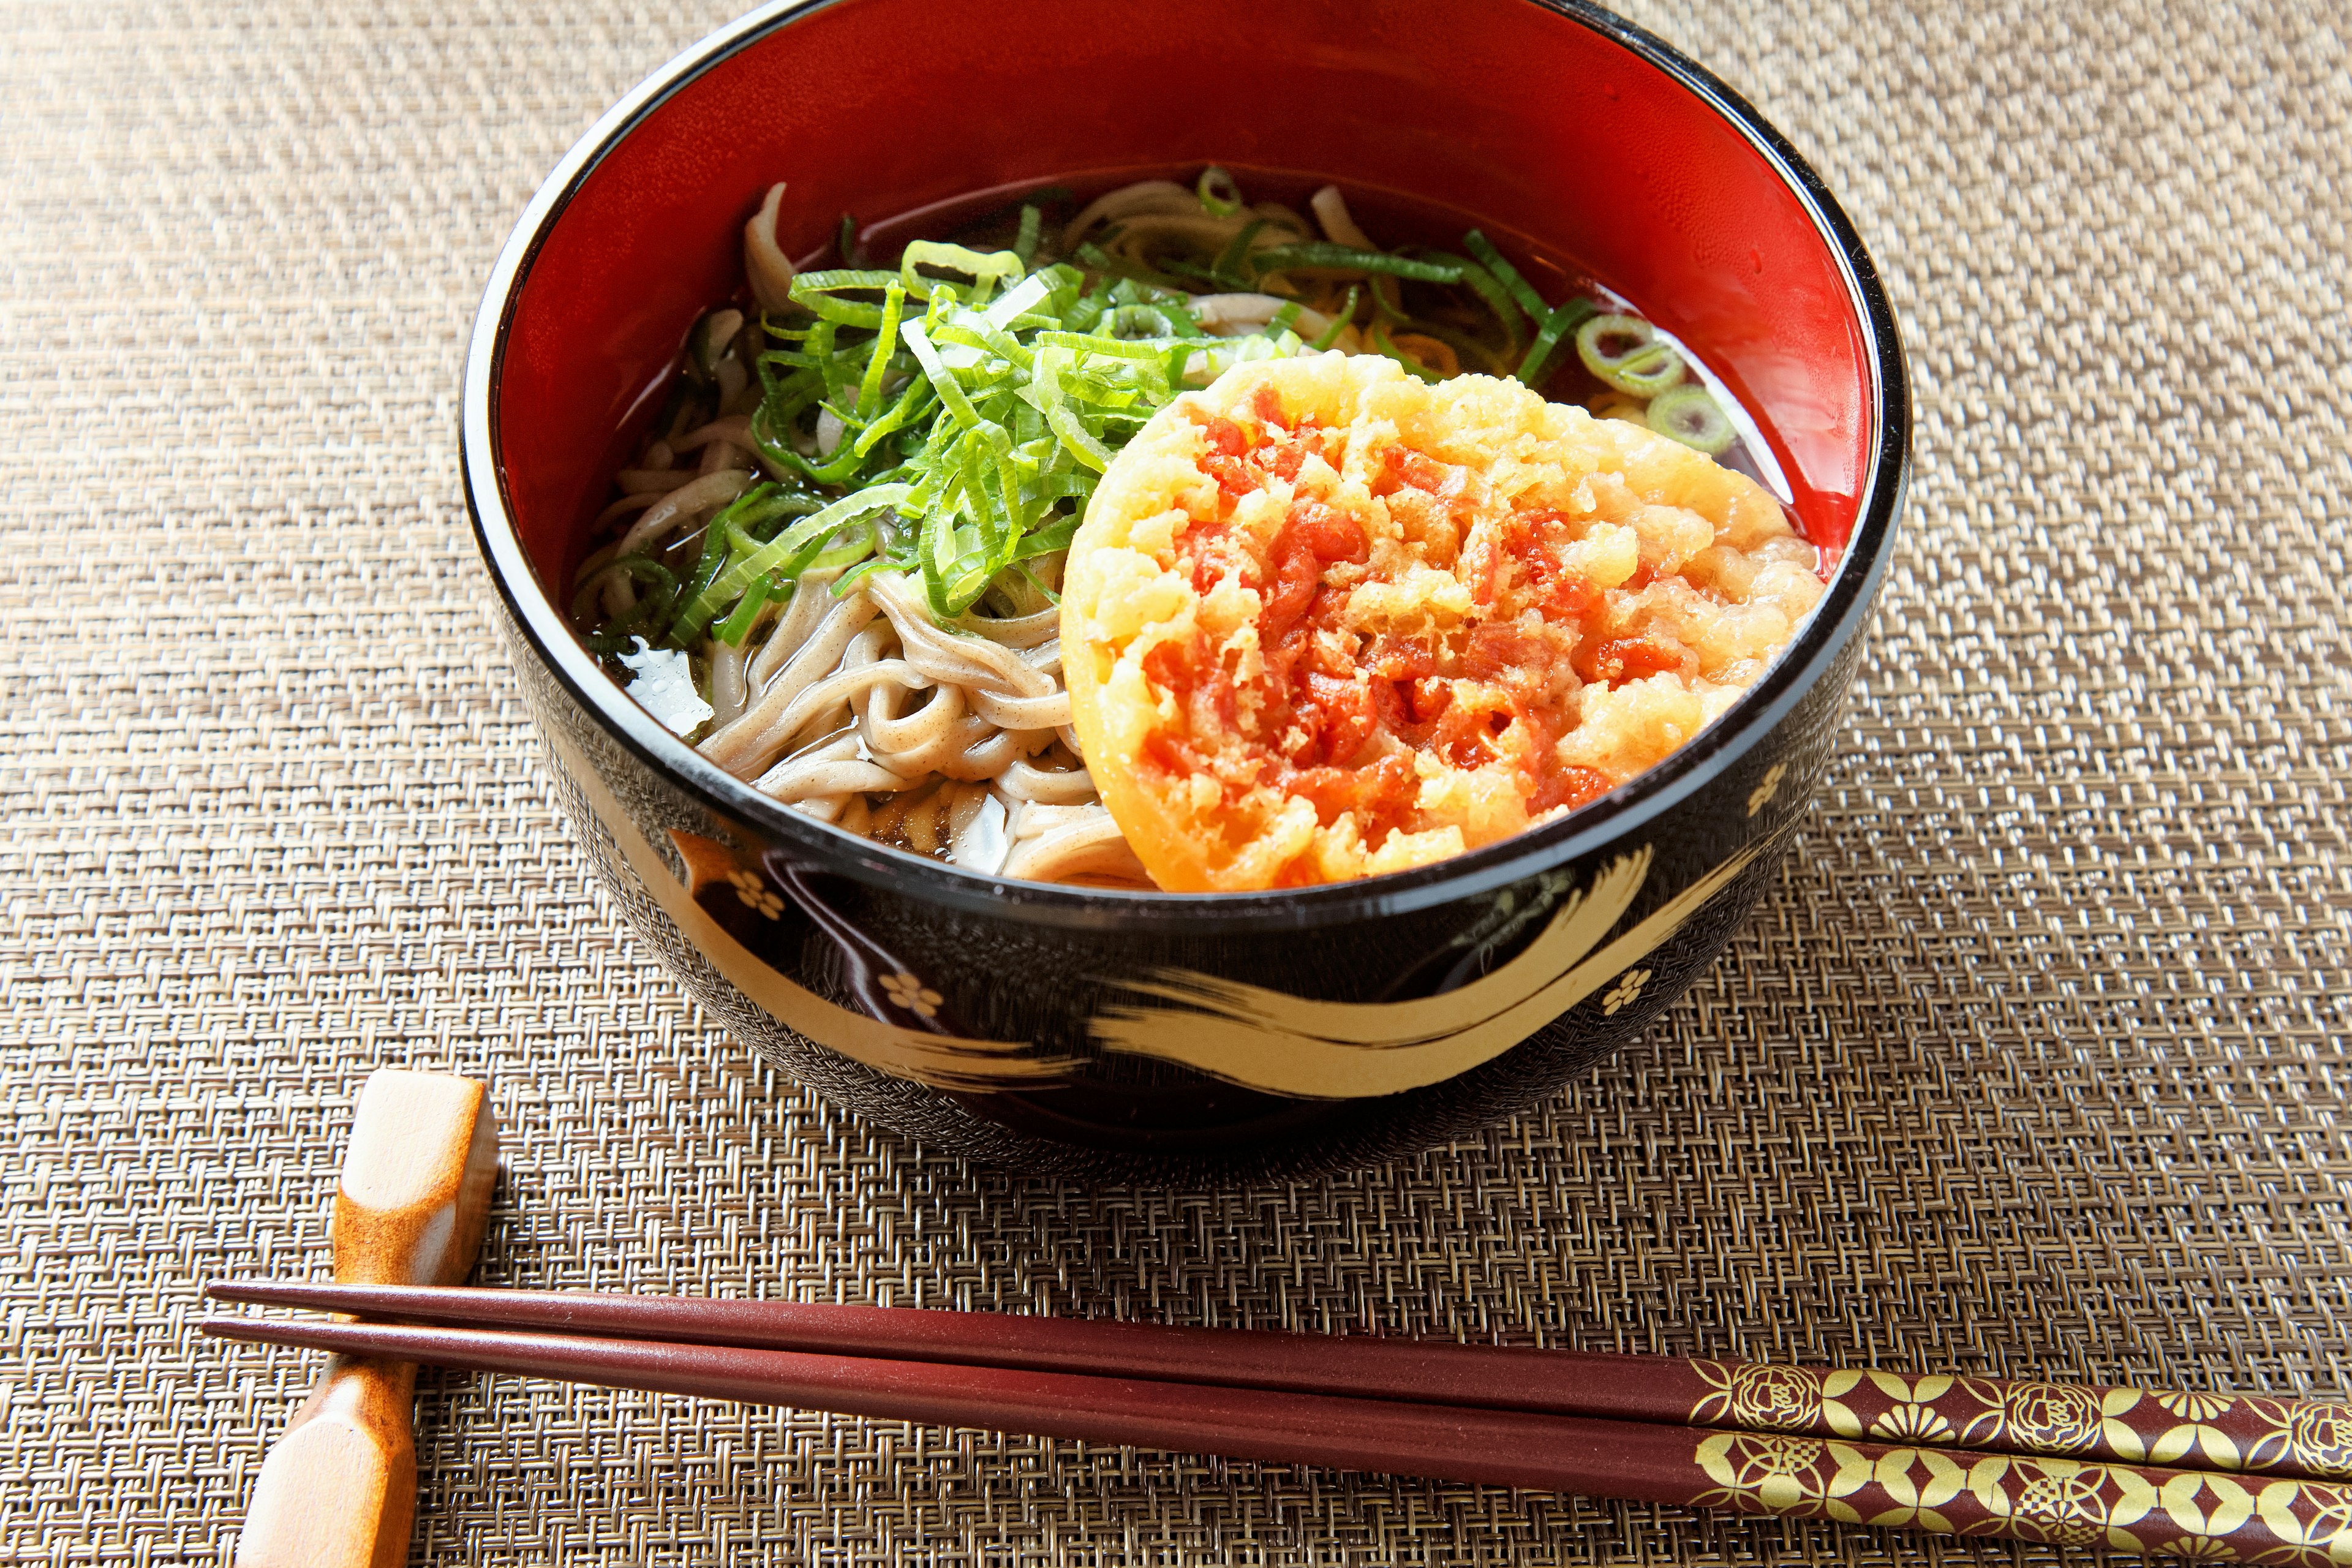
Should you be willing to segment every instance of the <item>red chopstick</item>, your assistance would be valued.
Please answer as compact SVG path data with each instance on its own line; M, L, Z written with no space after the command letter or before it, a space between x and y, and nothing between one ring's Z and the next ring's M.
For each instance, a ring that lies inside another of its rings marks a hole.
M1673 1426L1181 1383L694 1343L477 1329L243 1319L206 1322L207 1334L465 1369L1043 1436L1753 1512L1915 1526L1944 1532L2104 1544L2126 1552L2300 1561L2340 1526L2340 1489L2305 1482Z
M1411 1339L1190 1328L993 1313L622 1294L237 1280L211 1285L214 1299L443 1323L1201 1384L1690 1426L1737 1427L1849 1440L1868 1434L1929 1446L2136 1463L2154 1457L2186 1466L2328 1480L2352 1479L2352 1445L2325 1438L2352 1429L2352 1406L2255 1396L2226 1397L2110 1386L1823 1370L1767 1363L1473 1345Z
M1691 1447L1687 1429L1139 1379L1119 1379L935 1362L899 1361L707 1344L445 1328L242 1319L206 1322L207 1334L452 1367L940 1425L990 1428L1040 1436L1556 1489L1575 1479L1603 1477L1626 1489L1614 1495L1675 1500L1671 1490L1642 1491L1641 1436L1661 1449L1656 1458Z
M544 1330L560 1332L1106 1375L1571 1415L1684 1422L1690 1411L1661 1397L1659 1378L1686 1364L1664 1358L1600 1355L1406 1339L1192 1328L995 1313L627 1294L236 1280L215 1282L206 1292L215 1300L447 1324Z

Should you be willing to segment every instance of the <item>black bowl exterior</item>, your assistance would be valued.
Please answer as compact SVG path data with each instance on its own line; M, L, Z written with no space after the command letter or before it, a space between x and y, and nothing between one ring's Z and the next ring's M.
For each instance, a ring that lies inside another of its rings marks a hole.
M1832 750L1857 644L1850 638L1772 727L1714 765L1671 807L1515 879L1412 908L1366 907L1339 922L1242 930L1211 917L1150 930L943 903L915 875L865 877L716 805L619 740L531 655L529 637L509 627L564 809L598 873L635 931L731 1034L841 1104L942 1152L1062 1175L1213 1182L1365 1163L1436 1144L1528 1107L1637 1035L1717 956L1785 855Z
M593 130L535 200L498 267L469 353L462 433L468 501L564 810L630 924L730 1032L830 1099L943 1152L1061 1175L1213 1182L1369 1162L1442 1142L1529 1106L1643 1031L1719 953L1785 856L1828 760L1903 500L1908 452L1907 379L1893 316L1853 226L1785 141L1722 83L1654 38L1580 0L1543 2L1662 66L1772 160L1845 266L1856 321L1868 340L1875 440L1853 531L1822 602L1785 656L1718 721L1660 765L1563 821L1455 860L1360 883L1261 895L1135 895L993 880L837 833L749 790L671 738L603 675L537 581L502 495L492 389L514 299L541 237L595 156L664 92L770 23L753 18L647 83Z

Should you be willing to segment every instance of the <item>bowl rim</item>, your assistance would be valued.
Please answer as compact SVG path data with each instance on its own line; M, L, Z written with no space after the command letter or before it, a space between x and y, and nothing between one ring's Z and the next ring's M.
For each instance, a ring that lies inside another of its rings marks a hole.
M1484 895L1580 859L1637 832L1739 763L1808 695L1868 620L1908 486L1911 400L1906 358L1891 305L1857 229L1810 164L1754 107L1714 74L1654 34L1588 0L1519 0L1597 32L1665 74L1754 146L1804 208L1840 265L1855 323L1863 330L1877 431L1844 554L1811 618L1764 676L1688 745L1560 821L1425 867L1346 882L1266 891L1193 893L1112 889L1000 879L846 835L797 813L719 769L672 734L603 672L541 584L513 523L498 455L494 391L520 291L538 253L587 177L654 110L730 57L839 0L772 0L682 51L622 98L573 144L534 194L495 262L469 337L461 391L459 463L478 546L503 604L541 664L616 742L691 796L861 883L910 894L957 910L1107 931L1199 934L1205 916L1223 931L1304 930L1410 912Z

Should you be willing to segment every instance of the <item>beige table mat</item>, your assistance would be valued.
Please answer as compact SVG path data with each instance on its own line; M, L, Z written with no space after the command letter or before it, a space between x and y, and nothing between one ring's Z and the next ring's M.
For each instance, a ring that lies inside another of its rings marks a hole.
M1072 1188L968 1170L851 1122L754 1066L618 931L553 812L466 531L453 451L460 345L492 253L541 175L600 109L726 13L561 0L528 8L20 0L0 16L0 953L6 1371L0 1391L0 1563L224 1563L244 1490L310 1369L298 1357L196 1341L196 1282L219 1272L322 1270L325 1201L353 1092L371 1066L413 1060L490 1076L511 1139L487 1279L1369 1331L2301 1392L2352 1390L2346 1021L2352 918L2344 558L2352 532L2347 219L2352 210L2351 19L2340 5L1642 4L1636 16L1723 70L1816 160L1885 264L1915 353L1920 413L1914 502L1840 765L1801 849L1735 951L1641 1047L1521 1122L1392 1170L1222 1195ZM2037 1561L2061 1554L498 1381L426 1378L416 1562L1043 1565Z

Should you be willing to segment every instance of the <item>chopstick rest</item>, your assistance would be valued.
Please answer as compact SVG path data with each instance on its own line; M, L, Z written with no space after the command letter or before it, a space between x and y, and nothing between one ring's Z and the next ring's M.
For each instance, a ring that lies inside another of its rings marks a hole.
M454 1284L470 1272L480 1245L498 1165L497 1125L484 1084L459 1076L385 1068L372 1075L362 1089L333 1206L331 1234L336 1279L383 1284ZM237 1568L397 1568L406 1558L415 1504L415 1464L411 1416L416 1363L360 1353L335 1355L263 1463L236 1547Z

